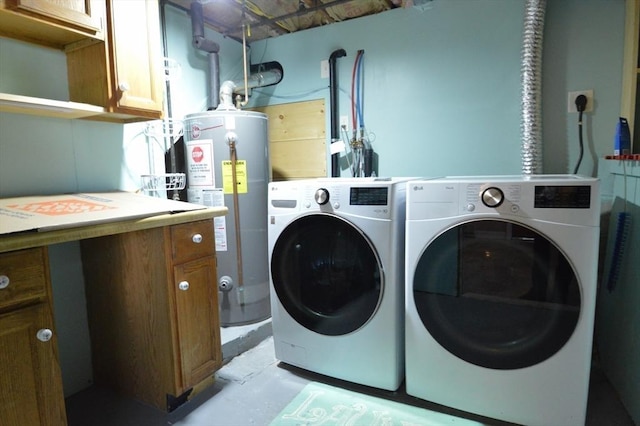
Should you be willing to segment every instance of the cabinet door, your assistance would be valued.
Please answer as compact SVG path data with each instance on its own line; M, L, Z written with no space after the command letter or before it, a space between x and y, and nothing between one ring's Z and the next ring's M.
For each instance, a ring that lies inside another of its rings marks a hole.
M7 314L0 315L0 386L3 396L0 406L0 423L4 426L41 425L66 425L66 418L60 368L58 363L55 334L48 341L45 334L42 342L38 337L38 331L53 328L52 316L47 304L39 304L34 306L17 310Z
M158 0L123 1L111 0L108 4L110 14L111 38L112 44L110 54L113 75L115 79L114 86L118 109L131 109L161 112L163 108L163 78L161 50L161 38Z
M174 266L175 292L177 328L179 344L179 358L181 363L183 392L194 386L215 372L222 365L222 360L218 311L215 257L211 256Z
M102 28L100 15L95 13L91 5L92 0L5 0L6 4L5 7L58 24L71 28L75 28L90 34L98 33Z

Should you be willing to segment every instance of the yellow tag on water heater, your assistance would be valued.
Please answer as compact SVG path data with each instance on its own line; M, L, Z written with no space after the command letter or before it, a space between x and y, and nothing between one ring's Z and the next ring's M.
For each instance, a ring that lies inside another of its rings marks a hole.
M240 194L247 193L248 191L247 169L245 160L236 160L235 166L236 182L236 192ZM232 161L226 160L222 162L222 168L223 190L224 194L233 194L233 172Z

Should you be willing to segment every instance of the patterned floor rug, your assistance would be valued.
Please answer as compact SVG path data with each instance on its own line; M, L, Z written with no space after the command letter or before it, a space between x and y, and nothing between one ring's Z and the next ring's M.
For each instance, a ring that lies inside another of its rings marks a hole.
M443 425L464 426L480 426L480 423L425 409L349 391L320 383L312 382L307 385L280 413L270 424L270 426L300 426L304 425L341 426L396 426L439 426Z

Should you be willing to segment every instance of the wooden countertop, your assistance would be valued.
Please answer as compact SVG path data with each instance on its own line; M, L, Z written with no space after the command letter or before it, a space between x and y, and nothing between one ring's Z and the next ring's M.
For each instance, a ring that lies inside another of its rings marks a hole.
M168 214L162 214L143 218L119 220L111 222L39 232L38 231L18 233L4 236L0 236L0 253L29 248L73 241L140 230L209 219L227 214L228 210L226 207L210 207L197 210Z

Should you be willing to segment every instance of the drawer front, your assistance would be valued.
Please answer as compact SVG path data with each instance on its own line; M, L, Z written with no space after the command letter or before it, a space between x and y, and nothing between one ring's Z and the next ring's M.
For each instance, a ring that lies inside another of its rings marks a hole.
M215 254L215 241L213 220L206 220L171 226L172 257L175 263L179 263Z
M23 303L32 300L44 299L47 295L47 269L48 265L45 248L30 249L4 253L0 253L0 309L16 304Z

